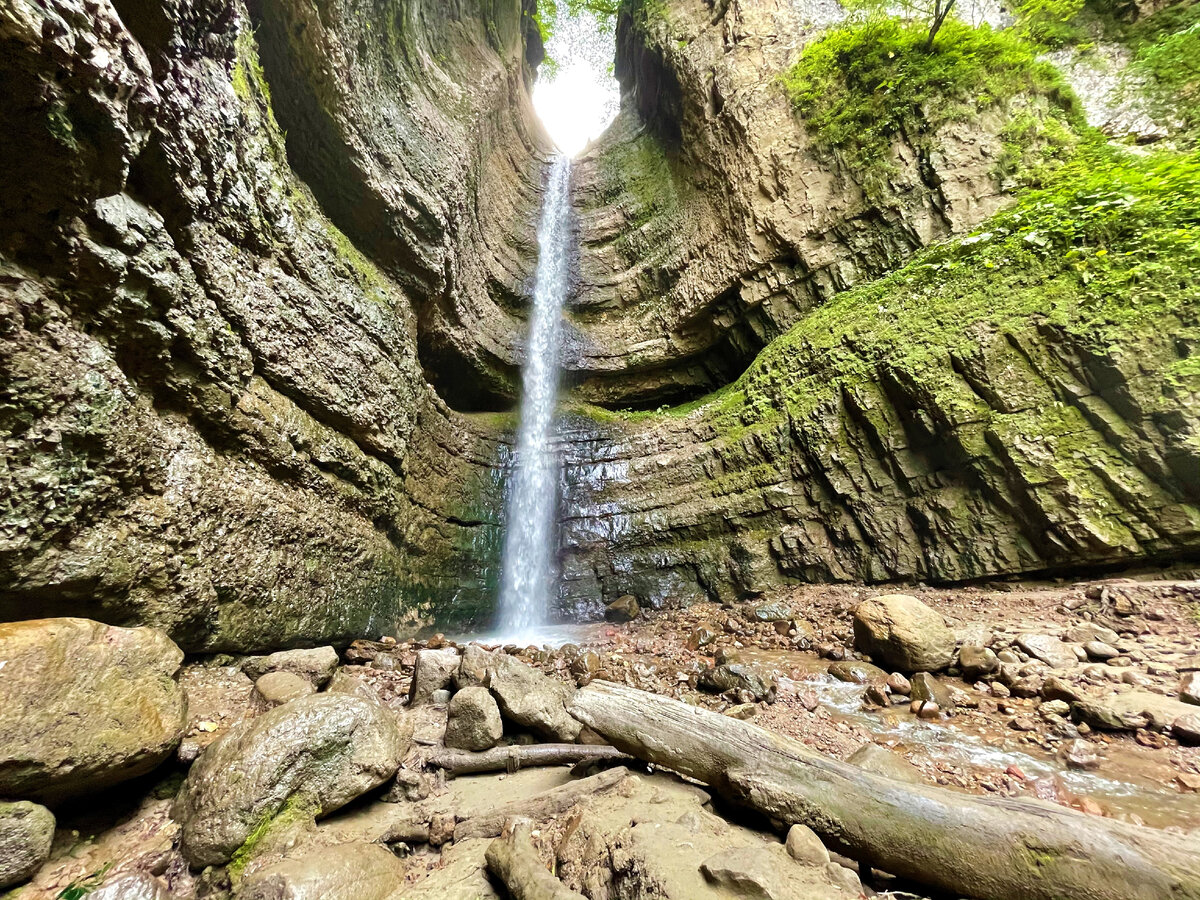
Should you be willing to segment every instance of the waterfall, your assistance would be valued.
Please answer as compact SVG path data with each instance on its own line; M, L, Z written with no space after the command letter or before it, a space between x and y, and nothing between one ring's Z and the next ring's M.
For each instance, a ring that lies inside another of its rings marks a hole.
M523 369L519 425L512 483L508 499L503 554L498 628L503 635L517 635L543 625L556 585L557 511L559 464L553 443L560 363L561 315L569 285L569 194L570 160L564 156L556 159L552 166L538 231L539 254L530 326Z

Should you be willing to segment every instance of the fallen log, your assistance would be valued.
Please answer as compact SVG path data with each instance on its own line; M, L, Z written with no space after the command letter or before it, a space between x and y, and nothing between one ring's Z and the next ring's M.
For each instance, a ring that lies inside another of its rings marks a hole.
M569 712L624 752L704 782L726 798L784 822L808 825L833 849L879 869L962 896L988 900L1200 900L1200 841L1180 835L1092 816L1040 801L979 797L937 787L896 782L824 756L803 745L750 724L649 693L596 680L576 693Z
M571 782L533 796L510 803L491 811L459 821L454 830L454 840L459 841L471 838L494 837L501 834L506 822L513 818L527 818L536 821L542 821L567 810L586 797L611 789L621 782L629 773L625 767L617 767L577 781Z
M575 744L552 743L498 747L480 752L474 752L442 748L428 759L429 764L444 769L449 776L494 771L506 771L510 773L526 768L629 758L613 747Z
M541 862L532 843L530 823L526 820L519 820L506 829L507 834L497 838L489 845L485 856L488 869L504 883L513 900L587 900L581 895L568 889Z

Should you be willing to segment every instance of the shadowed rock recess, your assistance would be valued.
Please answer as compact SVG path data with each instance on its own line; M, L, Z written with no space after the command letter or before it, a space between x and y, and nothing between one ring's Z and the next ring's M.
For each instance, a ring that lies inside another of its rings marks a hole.
M48 0L11 0L0 7L0 338L0 429L4 432L0 534L0 619L79 615L114 624L157 624L188 651L245 651L348 640L366 634L486 622L496 595L503 492L549 143L528 95L542 51L531 0ZM1058 115L1057 98L1032 91L893 144L886 191L874 189L838 154L818 146L779 79L822 27L817 8L783 0L624 2L616 30L623 109L613 127L575 164L573 192L580 246L563 361L573 400L562 434L566 467L560 610L598 616L602 603L630 593L649 603L734 598L801 581L958 581L1010 574L1183 559L1200 555L1200 378L1194 279L1176 287L1190 296L1147 327L1120 332L1032 309L919 326L919 353L865 349L854 332L828 342L818 314L942 240L967 234L1014 202L1002 165L1014 117L1043 121ZM886 287L872 303L880 322L907 321L888 306Z

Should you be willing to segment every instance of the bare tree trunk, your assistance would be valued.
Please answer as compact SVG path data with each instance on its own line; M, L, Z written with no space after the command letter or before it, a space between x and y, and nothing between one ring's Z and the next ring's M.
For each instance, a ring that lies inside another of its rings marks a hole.
M516 821L507 830L508 834L496 838L489 846L486 852L487 868L503 882L514 900L587 900L582 895L570 890L541 864L532 842L530 824L526 821Z
M944 23L954 5L957 0L949 0L943 8L941 5L941 0L937 0L935 4L934 16L925 46L926 52L932 51L934 45L934 41L938 32Z
M1120 823L1037 801L977 797L932 786L903 784L828 758L800 744L750 724L655 695L596 680L576 693L569 712L623 751L707 783L727 798L784 822L806 824L836 850L879 869L978 900L1200 900L1200 841L1179 835Z
M500 771L514 772L524 768L565 764L586 761L609 761L629 758L613 747L575 744L536 744L500 747L480 752L473 752L449 749L439 750L430 757L429 764L443 769L451 776L481 772Z

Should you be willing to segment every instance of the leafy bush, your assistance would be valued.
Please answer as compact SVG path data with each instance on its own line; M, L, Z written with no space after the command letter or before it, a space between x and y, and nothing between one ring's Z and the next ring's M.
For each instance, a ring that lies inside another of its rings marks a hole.
M927 29L919 23L907 23L892 17L874 17L834 29L805 47L796 65L783 77L785 90L821 145L838 150L849 166L863 176L864 187L870 195L881 196L892 169L890 158L892 140L899 134L918 147L924 145L928 135L951 121L967 118L1022 93L1045 95L1070 121L1079 118L1078 104L1053 64L1037 60L1035 48L1018 36L984 27L974 28L951 18L931 50L926 47Z

